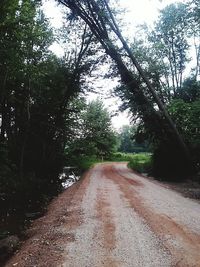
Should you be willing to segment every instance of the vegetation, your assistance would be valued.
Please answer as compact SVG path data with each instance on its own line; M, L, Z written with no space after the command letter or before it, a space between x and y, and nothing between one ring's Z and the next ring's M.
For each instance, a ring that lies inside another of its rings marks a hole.
M41 9L41 1L26 0L16 1L1 1L0 36L0 82L1 86L0 97L0 115L1 121L0 144L0 184L2 200L17 198L25 191L28 199L31 192L44 191L46 187L57 184L57 177L66 161L70 164L78 158L109 159L117 147L116 135L111 128L110 116L100 101L92 102L87 105L80 94L88 86L84 75L89 75L93 69L97 66L98 56L95 51L104 49L112 61L114 72L121 77L121 85L116 88L116 94L120 96L123 102L123 108L129 108L136 122L136 126L130 128L124 127L117 138L121 140L119 151L126 152L135 152L146 151L151 147L153 154L154 173L159 176L170 176L172 172L179 176L188 175L192 170L189 166L193 165L193 170L199 171L199 110L199 96L200 87L198 79L199 75L199 24L198 5L195 0L186 3L172 4L161 11L160 17L153 31L143 26L146 39L138 38L129 46L125 41L114 18L115 14L105 0L97 1L92 1L89 8L84 1L58 1L69 8L66 12L67 20L58 36L62 41L65 51L65 55L62 59L56 57L49 49L55 39L55 35ZM188 54L191 40L194 40L195 62L191 75L186 80L184 72L190 60ZM119 48L116 38L121 42L123 49ZM101 22L97 23L95 13Z
M140 153L132 156L128 165L131 169L138 171L136 172L145 173L151 173L152 169L152 155L149 153Z
M76 129L77 135L66 148L66 156L70 164L78 166L84 170L93 165L93 163L109 159L112 154L116 149L117 143L116 135L112 129L111 121L111 117L108 111L103 105L102 101L98 99L89 103L85 107L80 113L78 120L78 124Z
M71 45L65 46L66 54L71 54L70 58L57 58L49 49L55 39L55 35L42 11L40 1L26 0L16 1L1 1L0 6L1 11L0 26L0 115L0 196L1 206L3 210L2 215L32 205L31 203L43 199L43 195L55 191L59 181L58 177L66 161L65 154L66 145L73 139L77 117L82 107L79 95L82 90L82 77L90 68L90 64L83 58L88 51L91 40L83 28L82 32L77 24L80 41L75 48ZM71 42L68 35L68 44ZM65 38L68 32L65 31Z
M73 157L68 161L75 166L82 172L86 171L92 167L97 163L103 162L102 161L101 159L94 156L80 156L76 157Z
M114 153L109 157L109 161L118 162L129 162L132 158L133 154L131 153L116 152Z
M135 137L137 129L135 126L124 125L121 129L120 129L118 137L119 141L119 146L118 151L126 153L136 153L149 151L150 148L149 145L146 141L139 143L137 142Z
M180 180L199 172L200 160L199 151L199 142L196 133L199 135L199 125L194 120L194 112L196 118L200 115L197 107L199 99L200 86L199 81L199 75L200 49L199 40L200 40L198 7L196 1L190 1L186 4L180 3L171 4L161 11L160 16L153 31L148 29L147 25L140 26L140 31L140 36L136 36L131 46L132 51L138 59L142 67L155 89L159 97L164 104L185 144L189 153L189 157L183 157L181 150L174 138L169 135L169 127L167 131L162 125L158 126L151 120L145 121L138 112L134 97L128 88L124 87L125 86L116 88L116 92L123 100L122 109L130 108L134 118L137 122L138 126L135 136L137 142L142 142L147 141L154 153L153 168L154 175L160 178L171 179L180 179ZM134 72L135 78L144 89L144 84L137 72ZM196 58L192 61L189 55L192 48L195 52ZM188 70L192 63L191 74L187 76ZM191 127L192 130L189 135L187 132ZM195 111L191 112L193 104ZM151 95L147 96L152 99Z

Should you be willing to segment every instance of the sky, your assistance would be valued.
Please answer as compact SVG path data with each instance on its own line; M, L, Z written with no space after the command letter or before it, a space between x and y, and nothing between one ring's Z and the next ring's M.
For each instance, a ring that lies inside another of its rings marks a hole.
M137 32L136 26L147 22L148 26L153 26L154 21L158 18L159 14L159 10L170 4L174 2L184 2L184 0L136 0L118 0L119 7L125 8L126 12L123 18L126 26L123 30L123 35L127 38L134 36L134 32ZM116 84L116 81L106 83L106 93L99 96L96 94L89 93L87 97L88 100L92 100L99 97L103 100L104 104L110 112L116 113L116 111L118 111L118 107L121 103L120 99L113 97L109 97L109 93ZM53 27L58 28L62 26L62 14L61 10L57 5L54 0L44 0L44 11L46 15L50 20ZM118 129L124 125L130 124L130 118L128 112L117 112L119 115L112 117L112 123L115 129ZM51 46L51 50L58 56L63 56L63 49L56 42ZM105 81L101 79L98 79L97 84L99 88L105 89Z

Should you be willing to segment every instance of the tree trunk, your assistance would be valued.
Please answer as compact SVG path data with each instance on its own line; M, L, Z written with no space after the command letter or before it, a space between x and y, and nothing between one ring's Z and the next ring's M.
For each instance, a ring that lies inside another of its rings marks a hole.
M187 158L189 159L189 152L187 147L182 137L179 133L176 127L176 126L169 115L164 105L156 93L153 87L148 79L145 74L137 60L133 55L132 52L127 43L123 37L116 23L113 15L108 4L107 5L107 0L104 0L106 4L108 10L113 23L113 27L110 23L112 29L118 37L121 42L122 43L125 50L129 56L140 75L146 84L153 97L155 102L158 106L160 110L163 114L167 121L179 144Z

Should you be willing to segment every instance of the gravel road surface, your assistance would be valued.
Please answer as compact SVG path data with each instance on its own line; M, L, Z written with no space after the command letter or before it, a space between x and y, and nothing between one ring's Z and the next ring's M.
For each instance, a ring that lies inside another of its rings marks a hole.
M33 223L29 231L29 238L22 246L21 250L5 265L8 267L12 266L29 267L37 266L60 267L151 267L168 267L172 266L185 267L200 267L200 204L184 197L158 182L151 181L133 172L127 168L126 163L105 163L97 165L92 169L75 185L68 189L52 202L46 215Z

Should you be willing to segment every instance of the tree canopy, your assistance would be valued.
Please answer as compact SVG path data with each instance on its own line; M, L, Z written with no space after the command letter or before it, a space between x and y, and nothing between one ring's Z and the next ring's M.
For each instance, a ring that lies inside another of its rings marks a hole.
M102 100L98 99L88 103L81 113L80 112L79 124L76 130L77 132L77 138L75 138L73 143L70 144L68 149L69 151L69 156L71 157L79 155L84 156L94 156L98 158L108 158L115 149L116 147L116 135L113 131L111 121L111 117L108 111L104 106Z
M29 198L34 196L34 192L45 190L52 184L58 183L58 175L61 171L63 167L65 159L65 146L71 136L75 115L79 109L78 105L74 103L81 90L81 84L82 74L86 71L82 64L82 60L89 47L90 40L85 40L84 33L80 33L80 41L77 47L76 53L71 53L71 58L57 58L49 49L55 39L55 35L41 8L41 1L24 0L22 1L1 1L0 5L1 9L0 28L0 84L1 88L0 93L0 149L1 153L0 164L0 186L2 194L6 194L3 200L11 198L19 197L21 193Z

